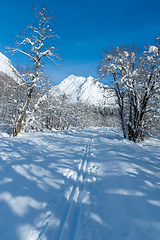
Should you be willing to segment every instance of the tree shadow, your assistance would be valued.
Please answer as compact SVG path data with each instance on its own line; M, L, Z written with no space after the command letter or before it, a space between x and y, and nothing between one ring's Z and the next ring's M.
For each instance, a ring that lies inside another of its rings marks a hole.
M138 144L128 142L117 136L117 131L112 132L115 137L111 138L112 130L108 133L106 129L100 130L96 129L86 131L82 130L76 131L67 131L52 133L37 133L22 135L12 139L4 138L0 148L1 155L0 164L0 233L1 239L32 239L59 240L61 236L66 234L66 240L79 239L156 239L160 231L160 202L159 198L160 178L159 172L160 168L159 160L160 156L159 150L156 146L153 151L152 145L148 143ZM92 137L92 143L90 147L90 152L85 154L87 146L87 141ZM86 169L84 172L82 165L86 157L88 160ZM68 229L65 225L69 223Z

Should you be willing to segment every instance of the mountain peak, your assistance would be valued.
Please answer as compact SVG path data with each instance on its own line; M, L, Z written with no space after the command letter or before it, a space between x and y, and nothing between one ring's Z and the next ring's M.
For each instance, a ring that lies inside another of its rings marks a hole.
M70 95L71 99L76 102L79 101L98 106L108 106L115 105L115 96L114 92L109 89L104 88L104 84L97 81L91 76L87 78L79 76L71 75L70 76L62 81L58 86L62 92L63 92L68 95Z

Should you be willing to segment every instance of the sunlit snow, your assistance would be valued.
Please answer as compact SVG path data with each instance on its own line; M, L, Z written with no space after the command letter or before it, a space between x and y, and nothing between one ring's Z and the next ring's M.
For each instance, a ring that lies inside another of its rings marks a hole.
M18 82L16 83L21 83L23 79L22 80L22 76L19 73L13 66L11 63L11 62L5 55L0 52L0 73L1 71L4 75L5 74L14 79L14 81Z
M63 92L68 95L70 95L73 101L80 101L86 103L92 104L98 106L114 106L115 108L116 100L115 95L113 90L111 90L108 86L104 86L103 84L98 81L97 81L92 77L91 76L87 78L83 77L79 77L72 75L70 75L70 76L62 81L58 86L62 92Z
M12 138L0 131L0 240L61 240L133 240L159 240L160 234L160 138L151 138L141 143L137 144L123 139L122 133L118 129L108 128L103 128L99 129L75 130L52 132L37 132L21 134L14 138Z

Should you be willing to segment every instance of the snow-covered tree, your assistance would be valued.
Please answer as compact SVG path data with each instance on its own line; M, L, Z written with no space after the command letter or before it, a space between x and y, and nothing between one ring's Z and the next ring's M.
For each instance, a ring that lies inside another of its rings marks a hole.
M22 128L22 123L25 116L31 100L34 89L38 89L43 84L42 69L44 67L43 62L44 58L48 58L56 64L56 59L60 59L58 55L54 46L50 44L49 40L54 40L52 39L59 37L53 33L50 27L50 22L54 17L54 15L50 15L46 6L42 6L41 10L37 10L37 8L34 8L34 13L37 21L37 25L29 25L25 30L21 32L21 34L17 36L14 47L7 47L7 49L13 53L13 54L17 52L21 53L30 58L30 59L33 64L32 71L28 72L24 76L25 79L29 80L28 89L28 97L24 105L16 125L14 136L18 135Z
M134 46L130 47L122 46L120 47L114 47L109 50L104 52L104 56L102 61L98 69L101 78L107 76L113 79L113 86L115 90L119 107L119 111L124 137L135 142L143 140L149 129L149 121L153 121L153 117L155 117L157 109L156 102L156 98L159 94L160 80L160 47L151 46L143 51L141 52Z
M10 134L14 134L16 128L16 124L17 122L22 109L23 109L23 103L26 101L27 97L26 88L24 84L23 86L23 81L21 84L16 82L14 79L3 73L1 73L0 76L0 128L1 128Z

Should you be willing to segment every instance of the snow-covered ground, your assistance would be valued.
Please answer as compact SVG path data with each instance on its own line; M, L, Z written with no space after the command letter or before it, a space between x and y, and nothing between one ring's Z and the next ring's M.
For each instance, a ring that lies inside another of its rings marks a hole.
M20 134L18 137L10 138L1 134L0 137L0 240L74 240L120 240L124 239L129 240L160 240L160 139L156 138L147 140L145 142L138 144L124 140L121 134L117 129L103 128L104 129L84 130L78 130L55 132L34 133Z

